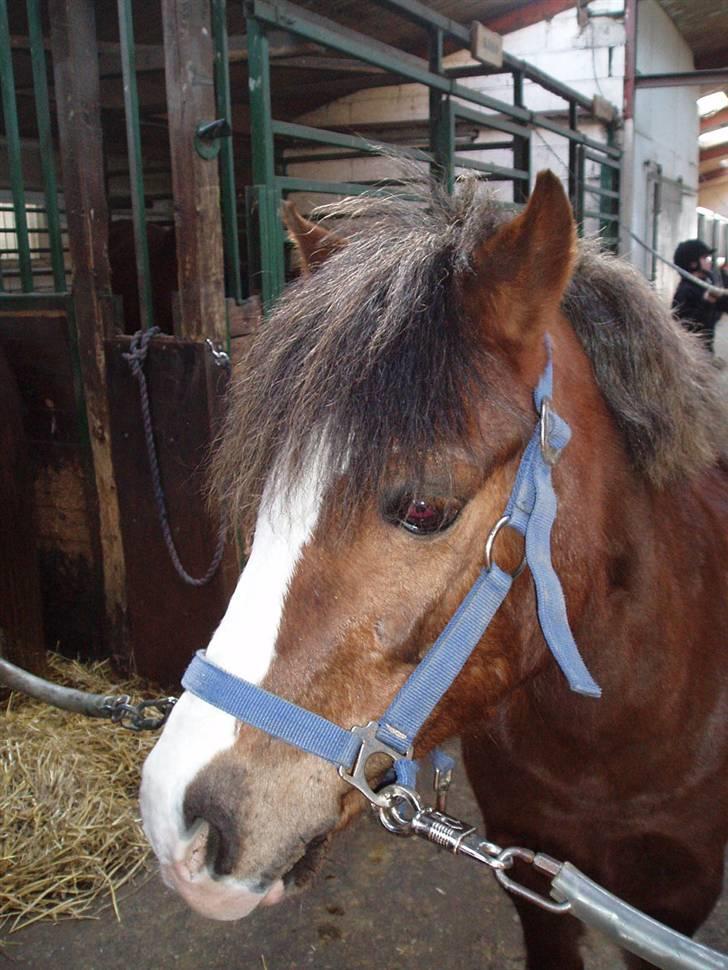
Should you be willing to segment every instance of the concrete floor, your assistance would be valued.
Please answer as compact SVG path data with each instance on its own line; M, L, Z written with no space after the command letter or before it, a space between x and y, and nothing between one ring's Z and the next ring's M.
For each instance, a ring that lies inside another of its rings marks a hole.
M518 970L523 967L523 950L514 907L488 872L473 862L447 854L423 842L391 836L369 815L340 837L311 887L302 895L271 909L259 910L240 923L213 923L195 915L153 876L122 895L120 923L109 910L98 920L37 924L6 939L10 946L0 949L0 970L19 968L38 970L229 970L343 970ZM699 934L703 943L728 953L728 892ZM612 970L622 965L617 951L595 937L588 937L584 947L589 970ZM453 813L474 823L480 818L462 771L458 769L449 807Z
M0 949L0 970L25 967L34 970L267 970L373 970L518 970L523 967L523 949L514 908L488 872L467 860L451 856L419 841L399 839L386 833L373 817L366 817L339 838L312 886L303 894L272 909L260 910L241 923L214 923L192 914L154 875L121 897L121 922L109 911L98 920L36 925L5 939L9 945ZM697 939L728 954L728 889ZM618 953L602 940L589 935L584 944L588 970L612 970L622 965ZM451 797L450 810L475 824L480 818L460 768ZM716 353L728 362L728 318L724 317L717 334ZM728 388L728 367L720 375Z

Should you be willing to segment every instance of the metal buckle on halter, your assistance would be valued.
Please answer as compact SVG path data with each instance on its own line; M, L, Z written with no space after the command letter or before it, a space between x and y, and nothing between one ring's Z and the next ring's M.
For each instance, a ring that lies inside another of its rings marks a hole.
M357 736L362 742L350 773L342 764L338 768L338 773L343 779L356 788L375 806L386 809L390 804L390 799L372 789L366 776L367 764L372 757L378 754L385 755L394 762L403 758L411 759L412 755L411 746L404 755L379 739L376 734L380 727L379 722L373 721L364 726L356 726L351 728L351 733Z
M510 515L504 515L495 523L486 539L484 557L484 567L487 573L492 568L493 562L493 548L496 537L502 529L509 525L510 519ZM523 571L527 563L525 551L523 557L517 568L510 574L514 581Z
M540 441L540 447L543 458L547 465L551 467L555 466L561 455L561 449L556 448L551 445L549 440L553 424L553 417L554 413L551 400L548 396L543 398L540 411L539 429Z

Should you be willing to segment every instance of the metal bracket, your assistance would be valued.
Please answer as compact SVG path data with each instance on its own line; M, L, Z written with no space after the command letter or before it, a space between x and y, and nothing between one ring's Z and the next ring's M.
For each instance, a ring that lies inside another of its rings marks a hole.
M199 156L206 160L212 160L218 156L221 146L220 138L231 137L232 129L227 119L222 118L211 121L199 123L195 129L194 142L195 148Z

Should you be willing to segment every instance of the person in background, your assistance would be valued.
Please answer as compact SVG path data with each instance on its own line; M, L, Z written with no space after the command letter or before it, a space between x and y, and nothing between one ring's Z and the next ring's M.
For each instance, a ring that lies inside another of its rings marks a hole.
M673 311L687 329L701 337L709 351L713 353L713 345L716 325L722 313L728 310L728 297L719 297L700 286L697 282L681 277L672 302ZM674 253L673 262L679 267L701 280L714 285L723 285L714 281L712 269L712 258L714 250L700 239L690 239L679 243Z

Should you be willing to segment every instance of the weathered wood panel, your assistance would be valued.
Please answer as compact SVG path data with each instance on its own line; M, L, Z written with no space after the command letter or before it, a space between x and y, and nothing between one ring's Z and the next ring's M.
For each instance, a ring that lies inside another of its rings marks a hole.
M213 75L213 51L208 0L162 0L162 19L164 31L165 75L174 198L181 321L176 331L180 337L221 341L227 337L224 298L224 270L217 159L205 160L198 155L194 147L194 135L198 123L213 120L216 116Z
M5 635L0 647L6 657L26 669L42 675L45 669L45 648L42 619L42 603L36 545L36 530L32 491L32 478L22 420L20 396L15 378L5 355L0 347L0 489L0 623L0 629Z
M37 556L45 645L68 654L92 658L105 655L103 643L104 611L103 579L100 561L90 449L80 408L81 402L68 316L60 299L57 307L33 310L6 310L0 313L0 349L6 357L19 389L28 461L28 485L24 490L32 510L28 513L34 524L35 538L5 557L21 576L27 570L22 556ZM7 459L4 448L2 466L15 475L14 458ZM18 465L18 477L24 474Z
M208 585L199 588L187 585L177 576L164 545L153 494L142 423L138 385L121 354L129 349L129 340L120 337L107 343L108 386L111 406L113 454L117 480L128 587L128 602L132 658L137 672L174 688L194 651L207 643L226 608L238 572L235 551L230 543L220 570ZM204 344L159 338L151 344L146 365L154 431L172 533L185 570L193 576L202 576L213 558L218 524L210 521L203 496L205 465L226 373L214 365Z
M107 256L108 216L104 179L104 163L99 102L98 52L95 31L95 5L93 0L49 0L49 13L65 204L73 272L72 292L81 372L89 426L99 527L100 558L103 563L105 603L105 644L107 654L122 658L127 650L126 621L126 585L118 506L109 438L109 414L105 383L104 338L112 333L113 323L109 265Z

